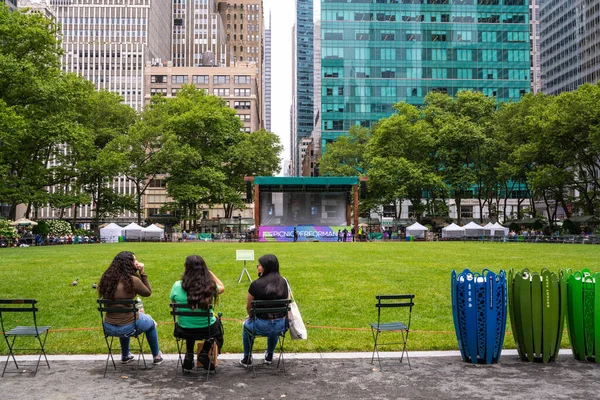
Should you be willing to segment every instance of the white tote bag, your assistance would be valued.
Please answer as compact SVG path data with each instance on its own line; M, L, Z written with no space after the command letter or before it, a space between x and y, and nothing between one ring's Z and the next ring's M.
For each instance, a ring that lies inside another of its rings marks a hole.
M292 340L307 340L307 330L302 319L299 309L295 300L289 283L286 278L286 282L288 286L288 290L291 301L290 308L288 312L289 325L289 329L290 335Z

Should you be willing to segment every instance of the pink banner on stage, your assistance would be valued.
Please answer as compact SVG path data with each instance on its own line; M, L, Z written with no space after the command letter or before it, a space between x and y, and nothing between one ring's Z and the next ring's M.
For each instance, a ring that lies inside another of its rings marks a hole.
M296 226L297 236L297 241L311 241L320 241L335 242L339 240L338 235L339 231L342 241L344 230L346 230L346 241L352 241L351 226ZM294 226L260 226L258 229L258 240L261 242L294 242Z

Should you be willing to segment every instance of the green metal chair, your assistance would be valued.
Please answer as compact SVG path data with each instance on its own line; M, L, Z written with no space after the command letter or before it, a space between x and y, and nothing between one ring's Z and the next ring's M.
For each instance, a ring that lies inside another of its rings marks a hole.
M42 355L44 358L49 369L50 367L44 347L50 326L38 326L36 314L38 310L37 305L37 300L33 299L0 299L0 324L8 349L7 359L2 373L2 377L7 373L20 373L27 370L20 369L15 356L15 351L21 351L25 350L29 351L34 350L39 351L39 354L35 369L32 373L36 376ZM29 348L15 347L16 339L25 337L29 337L37 340L39 347ZM29 314L33 325L27 326L17 326L10 328L11 322L17 323L28 319L27 315L23 314ZM6 372L11 357L17 370ZM20 313L19 318L11 318L6 314L13 314Z
M285 336L289 328L289 321L287 316L290 309L291 299L278 299L276 300L254 300L251 304L252 307L251 312L253 322L256 320L257 315L268 314L266 313L281 314L285 314L285 328L279 335L279 354L277 364L276 366L277 370L281 369L285 376L286 374L284 359L284 348ZM249 356L252 359L255 338L262 336L255 333L255 322L252 326L252 330L244 328L250 337L251 346ZM253 377L256 376L255 362L253 360L252 367Z
M408 334L409 336L412 311L414 304L414 294L403 294L399 295L376 295L377 302L376 306L378 315L377 322L370 323L371 330L373 337L374 345L371 363L373 365L375 358L375 354L377 354L377 360L379 364L380 370L382 370L381 358L379 354L379 347L385 346L402 345L402 352L400 362L401 364L406 353L409 369L411 369L407 346ZM380 337L383 332L399 333L399 341L395 341L383 343L379 341ZM402 310L393 314L391 311L382 316L382 309ZM405 318L401 319L406 322L399 321L401 314Z
M174 332L174 336L176 340L178 355L178 360L176 368L176 377L179 373L179 369L181 364L181 371L186 372L183 368L183 362L182 353L185 348L185 340L214 340L214 336L219 333L208 331L207 334L189 333L182 332L175 329ZM183 304L171 303L171 314L173 318L174 325L178 323L178 318L182 316L198 318L200 319L205 318L207 319L207 326L211 328L211 318L213 314L213 310L207 311L192 311L190 304ZM212 363L209 357L209 362L206 375L206 381L209 377L210 371L217 371L213 366L211 369ZM221 318L221 312L217 317Z
M104 327L104 317L106 313L115 313L132 314L135 322L137 322L138 305L138 301L134 299L128 300L116 300L98 299L97 301L103 328L104 337L108 348L108 353L105 365L104 376L105 378L106 376L109 364L111 360L115 371L118 371L114 360L113 353L114 349L113 344L115 338L121 338L121 336L114 336L107 333ZM145 370L147 367L143 351L143 346L145 339L145 332L138 332L137 327L135 324L133 331L128 337L137 339L138 348L132 350L138 350L138 354L135 372L136 377L142 362Z

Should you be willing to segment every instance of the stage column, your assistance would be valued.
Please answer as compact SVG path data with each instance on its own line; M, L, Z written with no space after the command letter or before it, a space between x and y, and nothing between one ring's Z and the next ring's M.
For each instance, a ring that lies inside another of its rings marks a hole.
M355 235L358 235L358 217L359 219L358 210L358 185L353 185L353 200L354 216L354 220L353 222Z

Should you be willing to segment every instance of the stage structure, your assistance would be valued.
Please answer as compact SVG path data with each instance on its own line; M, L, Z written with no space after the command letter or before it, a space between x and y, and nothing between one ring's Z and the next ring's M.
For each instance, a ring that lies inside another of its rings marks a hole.
M346 241L352 241L351 229L353 225L358 233L358 199L359 183L368 179L364 177L257 177L245 177L248 186L247 195L252 196L251 183L254 182L254 216L258 240L263 242L268 241L289 242L294 241L294 227L297 233L297 241L338 241L338 231L347 231ZM352 213L354 218L351 222Z

